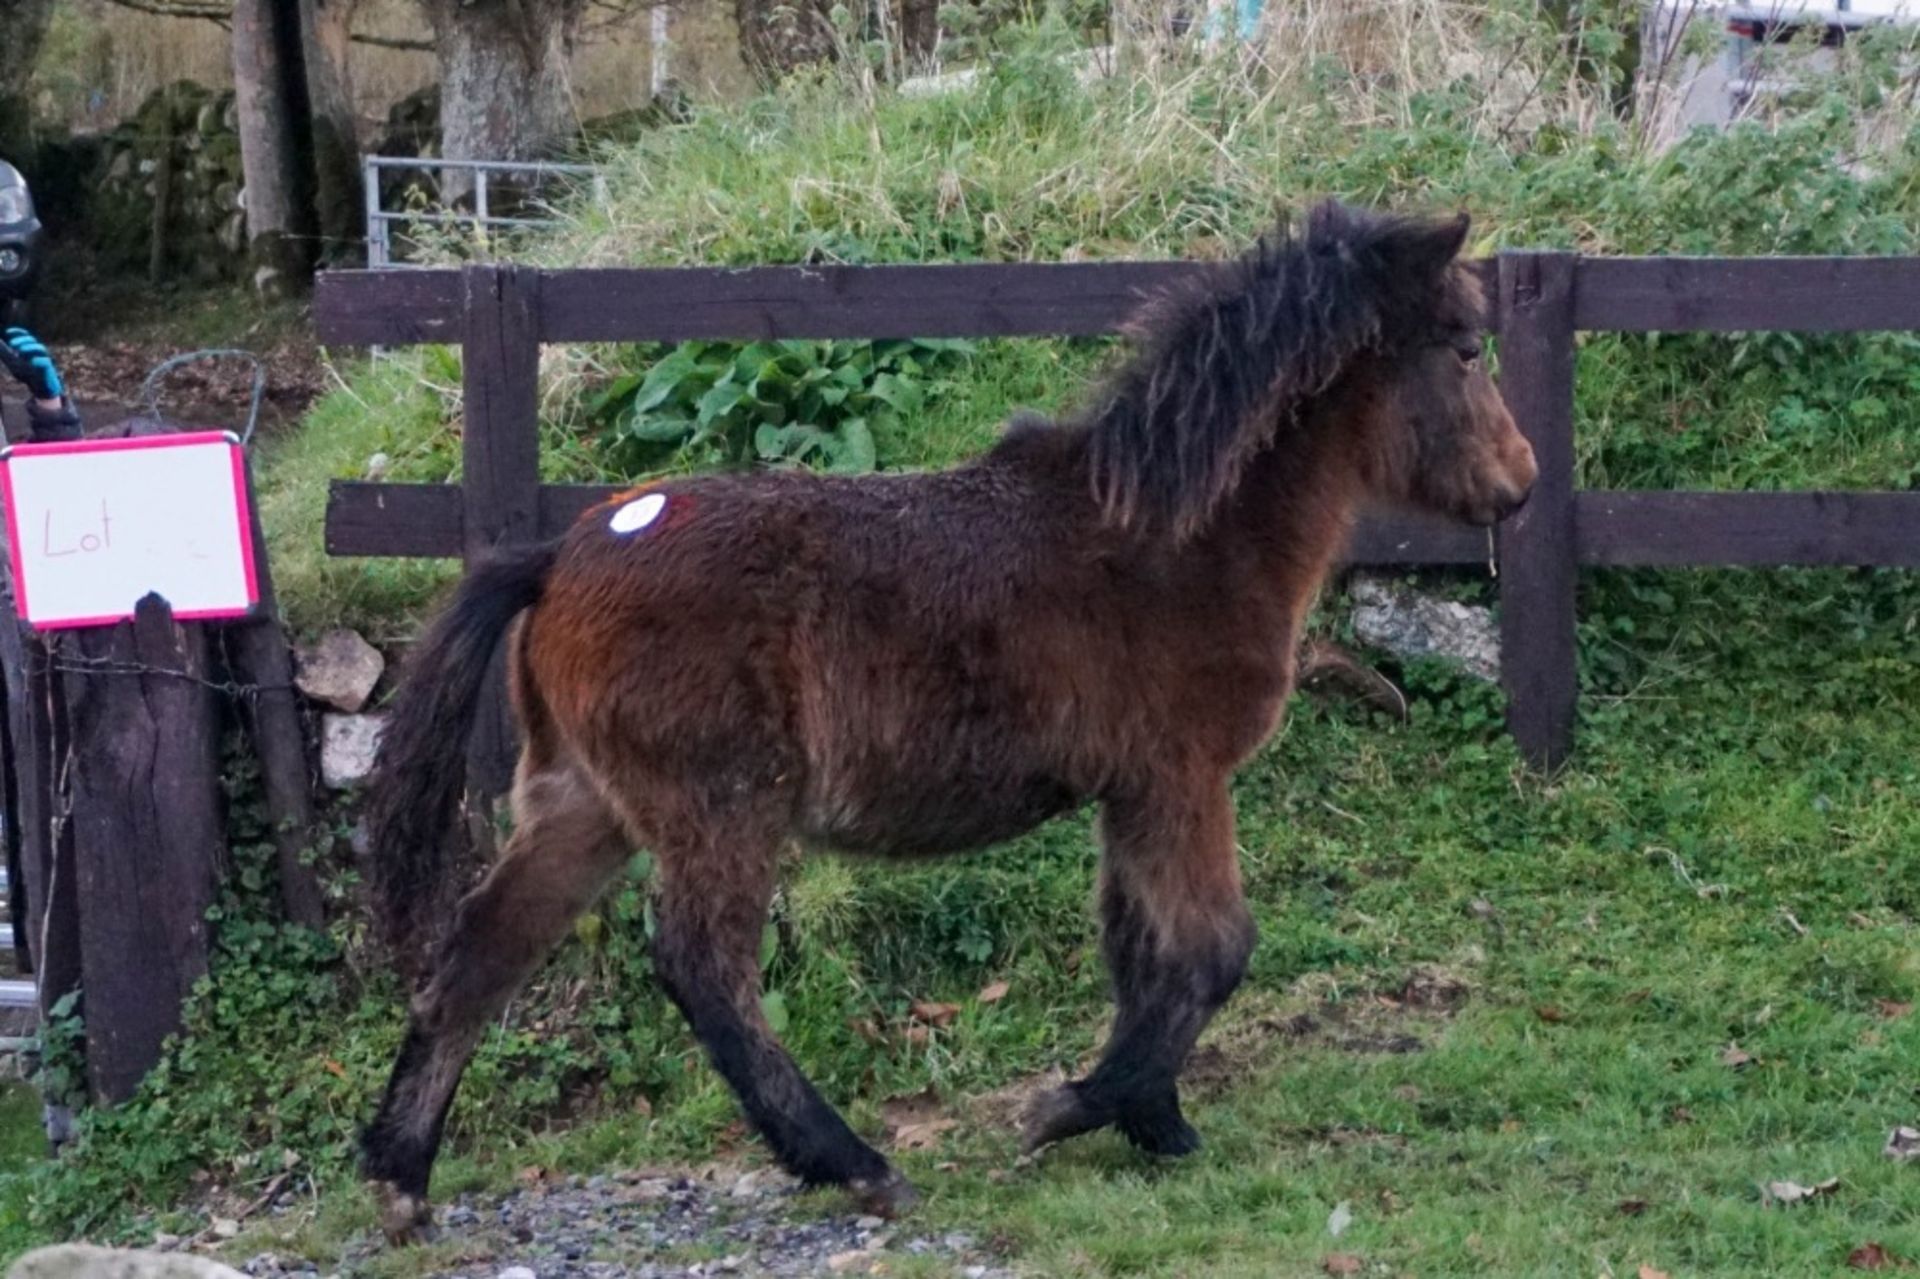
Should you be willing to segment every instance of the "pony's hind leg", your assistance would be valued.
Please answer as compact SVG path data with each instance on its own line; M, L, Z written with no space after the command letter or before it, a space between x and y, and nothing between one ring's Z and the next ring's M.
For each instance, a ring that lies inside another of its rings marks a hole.
M428 981L412 1001L408 1028L377 1115L362 1136L362 1167L382 1201L383 1228L393 1242L409 1242L430 1233L427 1186L449 1109L462 1072L487 1026L626 861L632 846L617 819L575 770L560 767L523 776L515 791L516 828L491 872L460 902L452 928L439 949Z
M654 952L657 975L781 1165L810 1185L842 1185L865 1211L891 1217L911 1206L916 1197L911 1185L878 1152L861 1140L809 1082L776 1038L763 1016L759 950L785 832L769 823L708 823L656 842L659 875Z
M1029 1150L1112 1123L1137 1146L1154 1154L1180 1155L1198 1148L1199 1138L1180 1112L1176 1077L1201 1032L1243 978L1256 933L1241 888L1226 778L1108 802L1102 814L1101 906L1104 950L1114 985L1117 1017L1101 1059L1089 1076L1039 1097L1025 1120L1024 1145Z

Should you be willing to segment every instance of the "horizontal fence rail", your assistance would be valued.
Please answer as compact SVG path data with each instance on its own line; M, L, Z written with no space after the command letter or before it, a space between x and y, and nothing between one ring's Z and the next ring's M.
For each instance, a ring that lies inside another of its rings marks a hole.
M1476 265L1496 302L1504 391L1542 463L1542 482L1525 510L1491 538L1486 531L1425 514L1375 511L1362 518L1347 557L1355 565L1499 565L1509 726L1529 760L1550 767L1570 749L1575 691L1573 582L1577 566L1757 566L1832 565L1920 567L1920 492L1576 492L1573 486L1573 370L1576 332L1920 331L1920 258L1588 258L1562 253L1508 253ZM336 345L461 344L465 355L464 486L336 482L330 497L325 540L331 555L471 557L493 545L555 535L616 487L538 483L536 376L541 343L775 339L1106 336L1120 331L1146 297L1206 268L1185 261L1061 264L536 270L511 266L323 273L315 289L314 318L320 341Z

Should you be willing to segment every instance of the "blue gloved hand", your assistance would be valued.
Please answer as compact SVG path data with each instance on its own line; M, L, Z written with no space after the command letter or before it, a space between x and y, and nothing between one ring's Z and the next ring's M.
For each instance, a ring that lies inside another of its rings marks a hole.
M35 400L60 400L65 395L65 387L50 353L44 345L28 331L17 327L7 329L0 344L0 366L26 387Z

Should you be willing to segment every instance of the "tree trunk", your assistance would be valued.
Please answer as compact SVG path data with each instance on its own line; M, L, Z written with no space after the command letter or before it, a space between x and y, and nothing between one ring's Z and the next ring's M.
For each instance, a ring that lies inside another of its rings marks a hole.
M742 56L748 67L765 79L776 79L802 66L832 59L835 45L828 0L735 0L735 12Z
M349 55L352 22L359 0L299 0L300 31L311 123L311 155L315 185L315 219L323 260L332 264L354 259L362 243L364 220L359 124L353 100Z
M901 0L900 32L904 65L909 75L921 72L930 63L938 42L939 30L939 0Z
M233 63L245 193L248 238L255 288L264 294L281 293L296 287L305 277L309 261L304 222L302 159L298 144L300 116L295 94L303 85L286 53L290 43L297 50L297 29L287 30L295 16L275 0L235 0L232 27Z
M53 0L0 0L0 155L23 167L29 164L30 122L26 88L28 79L35 67L52 16Z
M573 136L577 123L569 90L569 66L574 38L586 0L427 0L440 67L442 154L447 159L516 160L548 158ZM442 185L442 201L451 204L471 190L471 180L450 172Z

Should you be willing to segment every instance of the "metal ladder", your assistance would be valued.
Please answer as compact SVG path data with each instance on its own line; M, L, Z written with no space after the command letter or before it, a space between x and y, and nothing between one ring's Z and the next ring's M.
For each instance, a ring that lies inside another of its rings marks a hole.
M35 983L31 978L0 978L0 1008L37 1008L37 995ZM11 951L15 941L13 929L10 923L0 923L0 951ZM5 867L0 865L0 904L5 901L12 888Z

